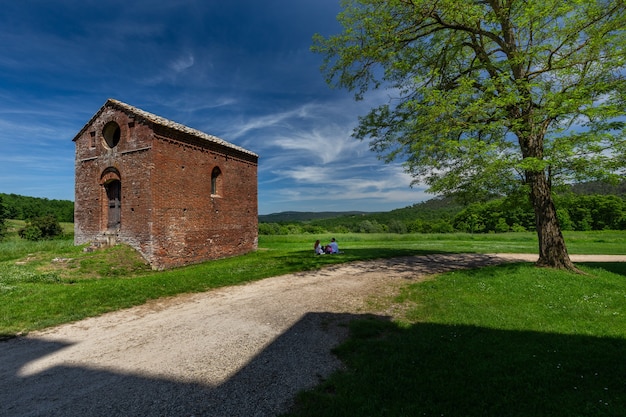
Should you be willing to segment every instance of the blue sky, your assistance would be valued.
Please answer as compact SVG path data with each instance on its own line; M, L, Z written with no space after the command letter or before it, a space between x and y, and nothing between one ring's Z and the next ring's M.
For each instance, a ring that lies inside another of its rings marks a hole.
M341 31L336 19L340 0L184 0L170 1L148 0L28 0L3 3L0 19L0 192L47 198L74 200L74 136L109 97L211 134L259 154L259 214L287 211L387 211L432 198L421 187L410 187L411 179L398 164L383 164L366 144L350 136L360 114L387 97L384 92L368 96L363 102L355 102L350 92L328 88L319 69L322 57L309 51L314 33L328 35Z

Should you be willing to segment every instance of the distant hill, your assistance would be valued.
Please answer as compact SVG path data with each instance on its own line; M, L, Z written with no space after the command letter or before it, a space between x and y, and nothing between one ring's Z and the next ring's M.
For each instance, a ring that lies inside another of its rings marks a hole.
M317 224L328 224L328 220L332 223L339 221L343 223L355 223L365 221L363 220L377 221L385 223L392 219L398 220L419 219L432 221L444 217L450 218L455 214L462 209L462 206L449 198L434 198L408 207L395 209L387 212L367 212L355 211L333 212L307 212L289 211L264 215L259 215L259 222L264 223L290 223L311 222Z
M404 223L417 221L428 222L438 222L442 220L451 220L464 207L450 198L434 198L429 200L406 207L392 210L387 212L365 213L361 213L357 215L349 214L331 218L314 220L310 223L332 229L341 225L350 230L355 230L360 229L359 225L372 224L375 230L377 224L384 224L388 225L392 222L402 222Z
M386 224L393 220L402 221L419 220L431 222L453 218L464 207L450 198L437 197L432 199L406 207L384 212L342 211L308 212L288 211L257 216L260 223L314 223L326 226L338 223L347 225L359 223L365 221L374 221ZM10 194L0 193L0 197L6 209L5 217L11 219L18 219L23 220L52 213L60 222L73 222L74 202L67 200L54 200ZM570 189L572 193L587 195L591 194L610 195L616 195L626 199L626 180L616 186L600 182L590 182L572 185Z
M305 222L315 220L320 220L340 217L349 216L371 214L371 213L355 211L335 212L308 212L286 211L282 212L258 216L259 222L268 223L297 222Z
M400 222L407 224L429 223L434 224L445 222L450 223L455 216L464 209L464 205L451 198L438 197L406 207L396 209L386 212L360 212L356 211L336 212L301 212L291 211L259 216L259 223L305 223L313 227L317 226L329 230L338 230L342 227L346 230L358 230L369 227L375 230L378 225L389 225ZM572 185L568 191L580 195L616 195L626 199L626 181L616 185L612 185L600 182L591 182Z
M589 182L585 183L575 184L571 186L571 191L577 194L589 195L593 194L626 196L626 180L621 183L616 185L614 185L601 182Z

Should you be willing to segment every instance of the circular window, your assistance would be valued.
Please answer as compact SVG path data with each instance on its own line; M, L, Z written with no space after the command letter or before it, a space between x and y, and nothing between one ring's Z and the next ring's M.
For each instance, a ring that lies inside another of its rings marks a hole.
M103 129L102 133L105 140L107 144L110 148L114 148L118 144L120 140L121 132L119 125L113 121L106 124Z

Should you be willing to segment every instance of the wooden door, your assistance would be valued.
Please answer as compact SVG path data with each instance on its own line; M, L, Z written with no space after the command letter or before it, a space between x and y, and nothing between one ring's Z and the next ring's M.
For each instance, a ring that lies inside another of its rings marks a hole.
M121 182L118 180L113 180L105 185L106 189L107 196L108 202L108 217L107 228L110 230L119 230L121 222Z

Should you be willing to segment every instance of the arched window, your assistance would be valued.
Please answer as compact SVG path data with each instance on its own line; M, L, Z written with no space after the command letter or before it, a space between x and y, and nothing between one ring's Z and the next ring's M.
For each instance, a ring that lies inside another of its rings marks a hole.
M218 195L221 190L221 171L219 167L215 167L212 172L211 177L211 195Z

